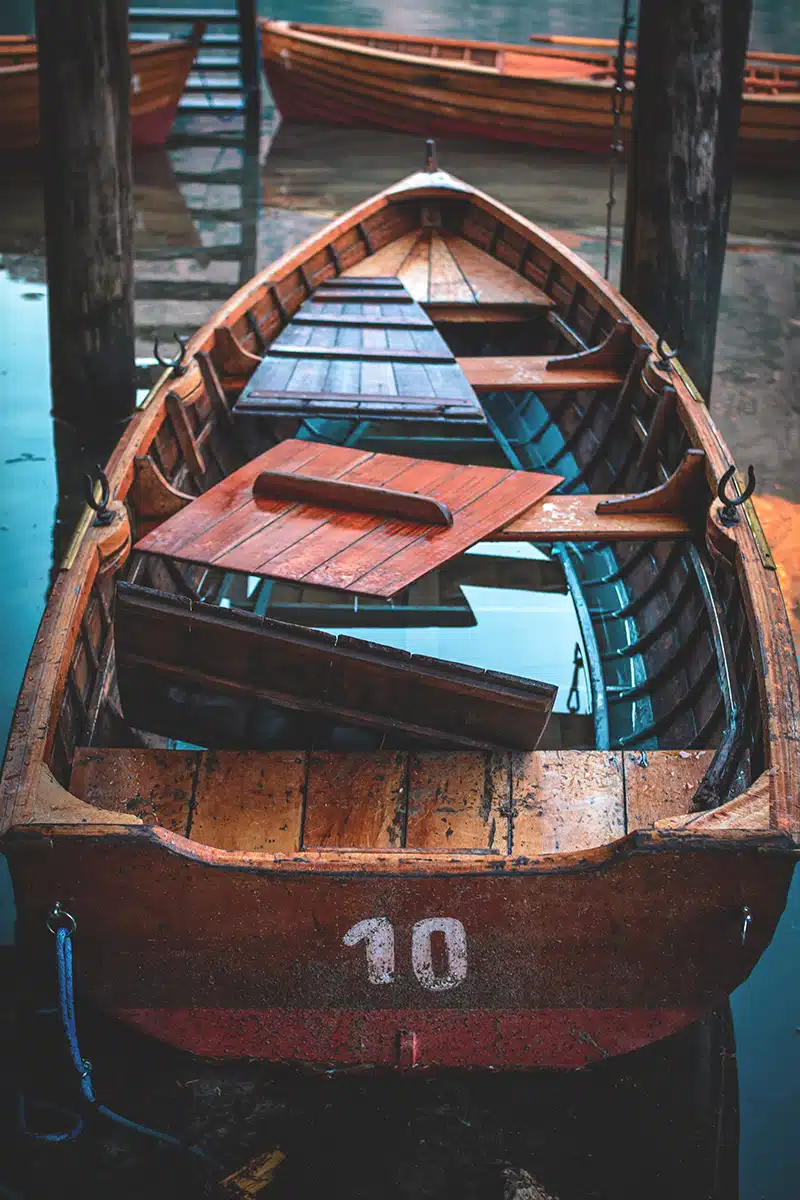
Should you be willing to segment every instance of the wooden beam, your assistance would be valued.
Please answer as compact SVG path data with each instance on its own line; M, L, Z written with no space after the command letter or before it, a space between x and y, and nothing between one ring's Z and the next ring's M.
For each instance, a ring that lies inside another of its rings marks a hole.
M622 293L655 329L681 348L681 360L700 393L707 399L710 393L716 330L752 0L645 0L640 4L632 148L628 170L626 224L621 283Z
M402 492L387 487L379 487L308 475L268 470L260 473L254 481L253 493L261 498L288 499L311 505L383 514L405 520L440 526L453 526L453 517L449 508L440 501L423 494Z
M540 501L492 536L493 540L585 541L602 540L644 540L690 536L691 527L683 516L672 513L623 514L613 511L603 511L605 502L614 502L620 497L587 494L572 496L550 496Z
M53 415L78 427L93 444L105 443L104 432L134 411L136 392L133 304L133 201L131 168L130 73L127 0L36 0L41 146L44 194Z
M610 390L621 387L625 376L616 369L592 368L588 367L571 369L564 367L554 370L549 368L550 361L547 357L531 356L506 357L469 357L456 359L470 385L478 392L505 391L520 391L553 392L591 390Z
M418 655L356 639L296 627L235 610L193 602L120 581L115 612L115 638L120 695L126 719L134 726L201 745L211 739L218 748L245 749L258 723L255 715L279 709L310 714L328 722L377 729L397 740L426 741L440 748L534 749L548 721L557 689L549 684Z

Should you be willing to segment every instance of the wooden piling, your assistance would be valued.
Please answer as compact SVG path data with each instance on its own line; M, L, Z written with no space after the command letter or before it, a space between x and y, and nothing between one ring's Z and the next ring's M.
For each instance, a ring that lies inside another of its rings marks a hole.
M623 294L673 346L680 345L680 359L706 400L710 395L718 309L729 216L734 163L752 0L642 0L640 7L632 152L629 166L625 237L621 283Z
M256 21L257 11L256 0L237 0L240 31L240 55L242 83L245 109L246 129L258 131L261 111L260 60L258 45L258 31Z
M133 280L133 208L131 166L130 89L127 0L36 0L43 170L53 414L82 430L87 441L104 441L103 431L128 416L135 407Z

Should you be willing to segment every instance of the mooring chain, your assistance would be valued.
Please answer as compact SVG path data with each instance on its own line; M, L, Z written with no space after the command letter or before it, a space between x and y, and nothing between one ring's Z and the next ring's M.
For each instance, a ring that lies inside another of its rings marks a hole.
M609 163L609 184L607 205L604 274L605 279L609 278L612 222L612 212L616 202L615 191L616 160L622 155L624 148L622 140L622 119L627 91L625 77L625 58L628 35L634 25L629 6L630 0L623 0L622 20L619 29L617 50L615 62L615 81L612 90L612 114L613 124Z

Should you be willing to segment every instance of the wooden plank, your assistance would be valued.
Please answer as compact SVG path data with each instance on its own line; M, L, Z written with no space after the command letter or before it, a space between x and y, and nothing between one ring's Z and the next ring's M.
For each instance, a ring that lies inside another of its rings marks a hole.
M343 301L355 303L377 303L394 306L411 304L415 301L411 295L386 288L372 288L365 286L364 290L356 291L343 288L336 291L331 290L316 293L310 298L310 302L316 304L325 304L335 301Z
M316 714L334 721L391 732L394 739L407 733L445 748L505 749L534 747L546 724L557 690L551 685L407 653L348 637L307 630L244 612L195 603L119 581L117 594L115 630L120 697L126 718L137 727L201 744L211 735L219 743L224 734L216 704L204 705L204 698L224 697L229 706L229 749L242 748L232 743L252 736L252 719L259 703Z
M665 818L682 816L688 813L695 793L713 758L714 750L685 751L681 750L649 750L645 751L625 751L623 757L628 831L653 827Z
M78 748L75 753L69 787L71 793L99 809L136 815L148 825L159 825L185 836L189 827L190 811L200 752L175 750ZM98 813L98 823L102 823L102 813Z
M432 328L432 321L423 312L423 317L405 319L400 317L379 315L349 314L307 313L301 310L292 318L292 324L296 326L309 325L313 326L358 327L362 328L377 327L385 329L414 330L423 330Z
M373 277L382 273L388 276L397 275L398 270L421 235L422 230L416 229L402 236L346 270L338 281L343 283L347 278L363 276Z
M513 816L512 853L515 857L584 850L603 845L625 835L625 821L622 757L619 753L606 751L542 751L512 755L512 781L511 785Z
M184 558L190 561L209 562L237 546L254 533L261 533L272 517L277 518L284 510L284 505L261 502L257 505L253 502L252 483L264 460L263 456L231 474L161 526L156 535L149 535L136 545L144 551ZM319 443L302 442L298 439L281 442L271 450L268 467L288 469L294 466L307 466L314 472L333 479L355 467L353 452L340 447L326 446ZM358 452L357 462L362 463L374 457L368 452Z
M405 820L407 753L400 751L375 751L368 753L313 753L309 755L306 813L303 841L305 847L346 847L375 848L398 847L402 846Z
M429 300L430 276L430 237L428 231L424 231L414 245L408 256L398 270L397 275L413 299L418 302L425 302Z
M474 303L476 298L448 246L436 230L431 235L430 250L430 270L429 301L443 303Z
M229 569L330 586L347 587L365 594L390 596L493 532L556 486L560 476L412 459L329 446L319 447L300 440L287 440L250 462L137 543L138 550ZM421 491L444 504L453 515L453 526L431 530L430 526L375 515L343 514L320 505L261 499L252 495L253 482L264 471L277 470L379 486L413 493ZM359 545L355 559L347 560L347 583L329 584L330 563L352 543ZM298 551L288 552L302 540Z
M443 324L518 324L527 323L536 318L539 309L548 307L542 304L534 307L524 304L492 304L476 303L469 305L465 303L459 304L444 302L430 302L424 306L426 312L438 327Z
M746 792L717 808L708 811L665 817L658 820L656 828L683 829L691 833L707 833L711 835L728 830L766 831L770 829L769 776L765 774L755 781Z
M620 388L625 377L617 370L590 368L552 371L547 369L548 357L528 356L508 357L467 357L456 359L467 380L476 391L535 391L540 393L591 390L596 391Z
M692 532L692 526L682 515L670 513L623 514L598 510L598 505L606 499L615 499L597 494L571 496L561 495L548 497L536 503L493 535L496 540L589 541L600 539L612 539L634 541L661 538L688 537Z
M209 751L203 752L198 773L190 835L193 840L224 850L289 853L300 848L306 764L306 754L295 752L258 753L251 751Z
M550 308L553 302L545 293L513 270L467 240L444 230L442 236L478 303L505 303L514 302Z
M292 344L279 344L271 346L270 356L286 357L291 356L307 359L321 358L327 361L354 359L383 361L449 363L453 362L453 357L449 352L438 348L429 350L412 349L408 350L373 349L367 348L362 345L352 346L339 345L328 347Z
M510 763L508 754L414 752L411 756L409 780L409 797L406 844L409 849L444 850L493 850L501 854L507 854L510 804Z

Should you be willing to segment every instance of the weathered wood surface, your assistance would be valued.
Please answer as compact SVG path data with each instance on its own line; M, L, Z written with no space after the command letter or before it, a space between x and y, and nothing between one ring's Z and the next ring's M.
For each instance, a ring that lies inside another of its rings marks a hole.
M269 352L247 382L234 408L239 415L281 416L366 417L387 420L452 420L485 423L482 407L451 352L431 321L398 280L374 275L363 279L346 277L329 284L323 281L269 348Z
M423 851L487 851L514 858L571 853L603 846L634 830L679 825L698 830L717 827L768 829L768 806L763 785L713 812L691 814L692 799L714 753L710 751L599 752L595 751L471 752L456 751L292 752L81 749L76 756L69 788L75 797L96 807L98 825L108 820L107 810L132 814L148 825L158 825L220 850L286 853L315 848L387 849ZM40 808L39 822L47 822L47 810Z
M639 22L632 152L628 168L625 241L620 290L650 323L681 349L681 360L702 396L710 398L718 310L727 232L751 8L751 0L704 0L699 9L695 0L677 0L667 8L656 4L643 6Z
M548 370L548 357L521 356L487 357L463 357L458 359L458 363L468 381L476 391L510 391L563 392L587 390L612 390L621 386L625 378L616 370L589 368L556 371Z
M131 69L128 51L128 6L126 0L77 0L67 7L56 0L37 0L40 108L48 286L50 360L54 415L85 430L84 439L102 444L102 432L132 414L136 397L133 297L133 210L130 107Z
M688 814L694 794L713 758L713 750L689 751L661 750L657 751L626 751L623 756L627 815L627 826L629 830L650 828L672 817Z
M614 510L615 496L581 494L546 497L509 523L492 536L497 540L586 541L605 539L632 541L666 538L687 537L693 528L682 514L667 512L621 513Z
M688 1022L745 978L772 934L782 907L792 863L771 858L752 848L710 853L663 849L659 854L623 853L592 864L592 856L551 856L552 871L506 862L494 854L430 854L437 866L400 871L397 852L304 851L297 877L288 883L285 857L270 867L247 855L238 870L229 856L149 828L99 837L65 836L54 846L45 832L12 839L9 849L21 912L20 935L30 957L51 965L53 944L42 919L56 895L80 923L77 985L81 999L198 1054L312 1061L395 1064L399 1028L417 1032L420 1062L436 1063L448 1042L453 1063L463 1035L480 1025L483 1044L470 1037L466 1065L577 1065L644 1044ZM466 969L454 976L439 933L432 933L432 970L413 972L409 945L415 925L440 915L460 924L466 938ZM345 943L349 930L379 916L395 931L394 971L387 982L370 982L364 941ZM743 947L741 940L743 895L755 916Z
M244 466L136 543L138 550L229 569L380 596L390 596L494 532L558 485L559 476L413 459L289 439ZM434 527L409 519L401 520L370 513L349 513L318 503L265 498L252 495L255 482L264 470L305 475L423 495L441 503L453 516L452 526Z
M254 705L276 705L347 723L428 740L447 747L534 748L545 726L555 698L555 686L394 650L342 635L335 636L211 605L198 604L121 582L118 588L115 618L116 658L123 712L133 726L198 744L224 745L225 731L215 728L213 704L205 707L201 697L231 697L246 724ZM227 734L234 742L248 735L242 734Z

